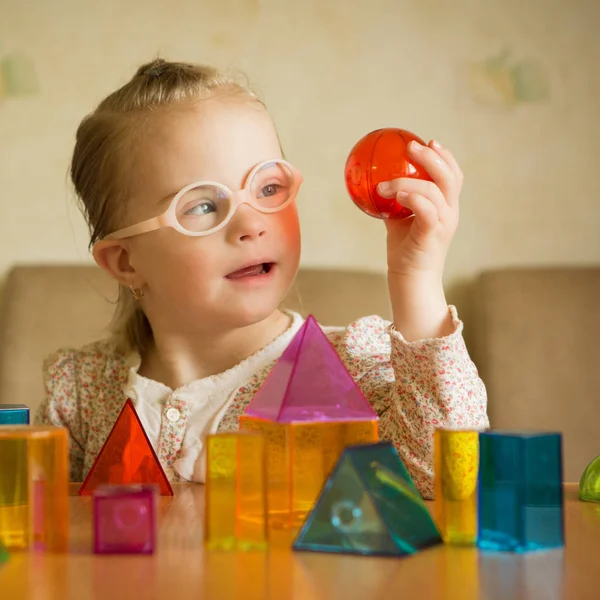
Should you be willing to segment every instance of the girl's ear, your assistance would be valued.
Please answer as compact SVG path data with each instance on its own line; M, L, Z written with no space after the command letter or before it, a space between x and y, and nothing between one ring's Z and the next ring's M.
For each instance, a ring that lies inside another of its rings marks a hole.
M126 287L132 287L138 289L142 287L144 283L139 275L130 263L128 247L126 240L102 240L93 245L92 252L93 258L98 265L114 279Z

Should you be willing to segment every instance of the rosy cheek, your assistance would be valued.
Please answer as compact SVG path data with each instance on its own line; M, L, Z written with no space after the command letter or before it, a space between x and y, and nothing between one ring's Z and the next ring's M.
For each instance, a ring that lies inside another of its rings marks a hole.
M283 211L281 215L281 230L283 235L289 240L295 240L300 238L300 232L299 221L297 211L294 206L290 206L288 209Z

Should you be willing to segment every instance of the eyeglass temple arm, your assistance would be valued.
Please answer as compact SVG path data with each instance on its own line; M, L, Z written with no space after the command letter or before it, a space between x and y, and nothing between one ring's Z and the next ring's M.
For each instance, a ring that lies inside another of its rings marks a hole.
M125 228L108 235L103 239L110 240L116 240L125 238L156 230L161 227L162 221L161 217L155 217L139 223Z

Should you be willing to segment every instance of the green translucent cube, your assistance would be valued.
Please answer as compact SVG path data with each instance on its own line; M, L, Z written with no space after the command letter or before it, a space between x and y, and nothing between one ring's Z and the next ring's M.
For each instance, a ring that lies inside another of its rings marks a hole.
M9 554L5 547L0 542L0 564L7 561L9 558Z
M343 453L323 488L314 508L301 529L293 545L294 550L371 555L396 556L411 555L426 547L443 542L440 534L421 497L392 444L382 443L349 447Z

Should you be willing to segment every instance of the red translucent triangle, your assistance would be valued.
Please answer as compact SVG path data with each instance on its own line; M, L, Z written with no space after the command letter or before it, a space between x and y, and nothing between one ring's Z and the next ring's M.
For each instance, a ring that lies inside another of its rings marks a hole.
M84 496L92 495L94 490L101 484L157 484L160 488L161 495L173 496L173 490L155 453L132 403L128 398L103 446L79 491L79 495Z
M245 411L247 415L281 423L313 421L350 421L375 420L377 416L313 316L309 316L292 340Z

